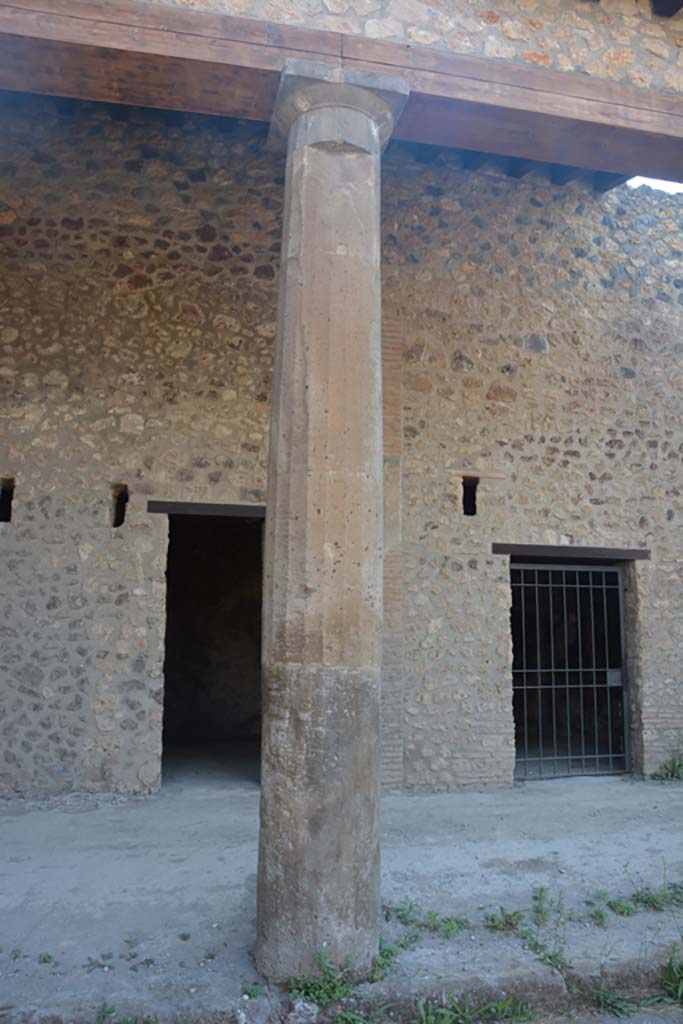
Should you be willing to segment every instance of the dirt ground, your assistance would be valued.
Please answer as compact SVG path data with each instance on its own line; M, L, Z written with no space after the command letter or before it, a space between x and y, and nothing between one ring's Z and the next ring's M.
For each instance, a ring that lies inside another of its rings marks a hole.
M683 956L683 783L635 782L625 776L522 783L509 790L433 794L388 792L383 797L383 900L386 907L383 941L390 949L385 973L356 987L351 1007L394 1006L405 1016L420 998L469 993L474 1000L519 995L540 1013L561 1009L581 990L590 1006L594 991L631 992L637 1000L658 991L658 977L673 948ZM283 993L263 985L253 964L258 788L256 763L241 750L223 755L191 754L167 767L160 794L142 799L74 797L6 803L0 807L0 1021L96 1021L103 1008L112 1022L151 1015L161 1022L224 1021L311 1020L308 1008L293 1009ZM676 1008L639 1008L633 1022L682 1020Z

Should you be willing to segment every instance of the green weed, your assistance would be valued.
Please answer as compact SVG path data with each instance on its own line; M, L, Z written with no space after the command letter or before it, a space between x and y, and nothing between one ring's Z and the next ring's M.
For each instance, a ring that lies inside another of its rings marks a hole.
M349 1009L342 1009L338 1011L335 1024L381 1024L386 1020L385 1013L386 1007L380 1007L369 1010L362 1014Z
M454 936L468 927L469 923L466 919L455 917L443 917L441 920L441 929L443 936L447 939L453 938Z
M672 952L661 979L661 985L668 997L683 1005L683 961L676 961Z
M148 957L130 965L129 970L133 972L137 973L141 967L148 968L155 964L154 958Z
M530 1006L518 999L510 997L486 1003L478 1003L471 1001L465 996L459 999L449 995L446 999L449 1008L453 1014L453 1024L483 1024L487 1022L507 1021L512 1022L526 1022L532 1019L533 1014Z
M340 965L334 965L321 949L316 956L316 965L319 970L318 974L305 975L292 978L288 984L289 991L293 997L326 1008L330 1006L335 1002L350 995L352 991L352 987L350 979L350 962L347 961Z
M515 998L506 998L486 1003L479 1003L466 996L458 998L448 994L445 1006L438 1006L428 1001L422 1001L417 1005L418 1015L410 1024L492 1024L499 1021L518 1022L526 1022L532 1019L532 1010L528 1005Z
M498 913L487 913L484 917L484 923L487 928L498 931L516 931L523 919L523 912L520 910L510 912L501 906Z
M451 1011L443 1007L435 1006L431 1001L420 1001L417 1005L418 1017L413 1019L410 1024L453 1024L454 1017Z
M261 993L261 983L255 982L250 984L248 983L243 984L242 989L242 994L250 999L258 998Z
M107 954L103 954L98 958L88 957L86 963L82 965L88 973L98 969L106 971L110 970L112 966L109 961L112 959L112 953Z
M652 779L658 781L683 781L683 745L678 751L670 756L651 776Z
M658 888L645 887L634 892L631 898L632 903L641 909L647 909L661 912L670 909L683 906L683 883L667 883Z
M395 959L402 950L409 948L414 945L419 941L419 935L413 932L403 936L390 945L380 939L379 952L373 960L371 969L368 979L371 982L376 982L383 979L391 968Z
M638 909L634 902L617 897L607 901L607 906L615 915L627 917L634 915Z
M625 1018L632 1012L633 1006L627 997L619 993L602 989L598 989L593 992L593 1002L596 1009L603 1013L608 1013L618 1018Z
M548 896L548 889L544 886L539 886L533 889L532 898L532 919L534 924L538 927L544 926L548 923L552 906L551 902Z
M534 933L531 929L519 927L516 934L525 941L527 948L537 956L540 961L559 970L569 967L569 963L566 958L565 943L556 930L551 936L551 941L545 941L538 932Z
M520 923L516 929L516 933L526 944L527 948L535 954L540 961L559 970L569 966L566 956L566 946L564 928L567 918L561 891L554 898L550 896L546 887L540 886L534 889L532 894L531 927Z
M405 926L409 926L417 924L420 918L420 914L418 905L415 900L408 898L400 903L396 908L393 908L393 914L399 922Z
M418 922L418 926L427 930L433 933L441 933L444 937L449 939L468 926L467 920L463 918L453 917L442 917L437 911L427 911L424 921Z
M98 1012L96 1019L96 1024L107 1024L112 1021L116 1013L115 1008L104 1005ZM121 1018L117 1024L158 1024L158 1020L156 1017L148 1016L139 1017L136 1015L129 1018Z
M384 907L384 916L387 921L394 919L406 927L417 927L435 934L442 934L445 938L450 939L468 926L469 922L463 918L447 916L442 916L436 911L428 909L423 918L419 906L413 898L406 898L397 905L389 905Z

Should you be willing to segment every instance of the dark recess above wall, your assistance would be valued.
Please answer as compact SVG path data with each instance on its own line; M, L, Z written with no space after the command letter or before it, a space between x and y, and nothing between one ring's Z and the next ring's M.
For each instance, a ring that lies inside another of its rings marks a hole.
M654 14L658 16L670 18L679 12L683 6L683 0L652 0L652 9Z

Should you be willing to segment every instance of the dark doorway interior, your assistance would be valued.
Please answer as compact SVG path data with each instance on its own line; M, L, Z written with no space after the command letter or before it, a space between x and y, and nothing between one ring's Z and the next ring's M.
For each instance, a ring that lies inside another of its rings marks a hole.
M516 745L516 778L532 778L578 774L616 773L628 770L626 684L622 604L622 572L620 566L588 566L521 564L511 566L513 663L513 705Z
M163 737L164 772L190 768L220 774L222 769L252 778L257 774L261 704L260 670L261 645L262 520L224 516L182 515L169 515L170 530L167 575L167 608Z

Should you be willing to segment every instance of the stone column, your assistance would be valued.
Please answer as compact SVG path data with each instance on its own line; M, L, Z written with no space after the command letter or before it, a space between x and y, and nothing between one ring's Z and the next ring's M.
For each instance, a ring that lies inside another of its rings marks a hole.
M278 981L312 969L319 949L337 963L349 958L356 972L366 970L377 951L379 922L379 702L382 614L382 438L381 434L380 155L408 93L403 82L380 75L364 75L300 61L288 61L283 73L270 136L287 149L284 222L269 466L264 571L262 777L258 882L257 964L265 976Z

